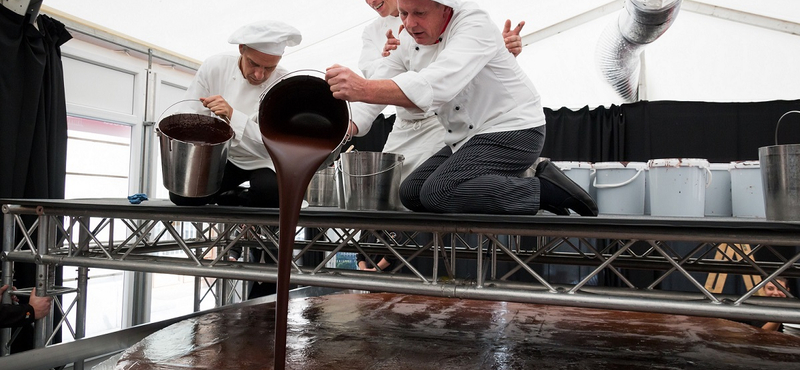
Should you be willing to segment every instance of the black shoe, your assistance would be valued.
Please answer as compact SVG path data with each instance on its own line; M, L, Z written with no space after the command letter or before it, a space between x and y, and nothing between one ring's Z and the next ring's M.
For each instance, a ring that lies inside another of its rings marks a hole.
M559 207L552 206L548 204L540 204L540 208L543 210L550 212L556 215L567 216L571 215L570 214L569 210L567 208Z
M567 176L559 169L549 161L543 161L537 165L535 176L542 180L546 181L565 192L567 197L556 204L544 204L547 202L542 202L541 208L549 211L554 208L559 209L567 208L573 210L582 216L598 216L598 210L595 202L587 192Z
M215 200L217 205L224 206L238 206L242 205L241 200L240 194L245 190L240 188L239 189L235 189L223 192L218 195Z

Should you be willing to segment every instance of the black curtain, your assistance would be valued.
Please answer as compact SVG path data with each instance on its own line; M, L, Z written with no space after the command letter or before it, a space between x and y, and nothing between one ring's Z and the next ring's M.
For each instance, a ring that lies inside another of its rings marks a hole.
M38 28L31 24L29 16L21 16L0 5L0 99L3 103L0 121L0 198L34 198L63 199L65 188L67 129L66 106L60 47L71 38L63 24L45 15L40 15L36 21ZM22 288L35 286L35 265L15 263L15 286ZM12 353L32 348L33 328L25 328L13 342ZM61 269L56 272L56 284L61 285ZM32 219L27 219L27 224L31 225ZM55 323L61 316L55 315Z
M622 109L626 125L623 140L625 144L624 161L644 161L657 158L702 158L714 163L725 163L733 161L758 160L758 147L775 145L775 129L779 118L789 110L800 110L800 100L741 103L680 102L674 101L641 102L623 105ZM800 115L790 115L781 124L779 135L781 144L792 143L800 143Z
M546 129L545 144L541 156L550 158L557 161L580 161L597 162L622 160L624 153L625 123L622 107L613 105L608 108L601 106L592 110L586 107L576 111L566 108L555 110L544 108L546 120Z

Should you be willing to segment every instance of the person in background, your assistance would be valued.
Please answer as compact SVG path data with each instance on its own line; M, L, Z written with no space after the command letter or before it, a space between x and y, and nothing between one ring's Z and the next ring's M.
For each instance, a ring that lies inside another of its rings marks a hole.
M409 175L401 184L400 197L404 206L413 211L451 213L536 214L540 208L562 215L569 215L569 208L584 216L597 216L597 205L587 193L547 160L538 163L535 177L520 177L538 158L544 143L545 119L538 92L510 53L505 50L503 40L488 14L473 3L456 0L399 0L398 7L405 29L396 50L383 59L370 79L365 79L346 67L334 65L327 69L326 77L334 97L354 102L350 135L364 135L375 116L387 105L397 105L416 112L434 111L445 130L444 146Z
M398 105L392 129L381 152L402 154L404 158L401 174L401 181L424 161L430 157L444 145L443 139L445 135L444 127L439 123L434 112L413 112ZM395 37L393 32L397 32L398 38L403 29L396 0L366 0L367 4L381 16L366 26L362 33L362 49L359 59L358 66L365 78L371 78L384 57L388 56L400 45L400 41ZM515 29L511 30L511 21L507 20L502 34L507 50L517 57L522 50L522 43L519 34L525 23L521 21Z
M203 106L230 123L235 135L231 142L221 187L217 193L208 197L184 197L170 192L170 199L174 204L192 206L210 204L251 206L256 207L278 207L278 186L274 166L262 141L260 131L256 122L261 94L272 84L288 72L279 63L286 47L298 45L302 39L300 32L288 24L271 19L252 23L241 27L229 37L229 43L238 45L238 54L220 54L212 56L203 62L185 94L185 99L198 100ZM249 189L241 186L249 180Z
M19 304L19 301L16 296L12 296L12 300L13 304L4 304L0 305L0 328L5 328L18 327L31 324L36 320L46 317L50 313L52 300L52 297L40 297L36 295L36 289L33 287L28 303ZM7 284L0 288L0 297L4 296L9 287Z
M768 282L761 290L761 295L764 296L769 297L786 298L786 294L775 285L776 282L788 291L787 283L787 279L783 277L777 277L772 281ZM767 331L774 331L783 332L783 324L779 322L768 322L764 323L763 322L756 324L756 325Z

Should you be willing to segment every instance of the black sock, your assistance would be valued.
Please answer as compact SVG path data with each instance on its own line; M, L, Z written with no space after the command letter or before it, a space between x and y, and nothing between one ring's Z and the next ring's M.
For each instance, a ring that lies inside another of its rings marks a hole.
M539 178L540 182L540 204L552 205L553 206L561 207L564 201L571 197L571 195L557 186L544 179Z

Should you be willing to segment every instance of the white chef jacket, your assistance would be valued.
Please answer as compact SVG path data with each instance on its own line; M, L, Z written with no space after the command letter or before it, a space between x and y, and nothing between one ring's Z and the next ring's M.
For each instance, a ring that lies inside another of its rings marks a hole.
M261 135L257 120L261 95L264 91L289 71L279 66L264 83L257 85L251 85L243 75L238 65L240 54L226 53L212 56L203 62L185 94L185 99L197 99L214 95L221 95L234 110L230 123L235 135L231 142L228 154L228 160L238 167L245 170L253 170L261 168L269 168L275 170L274 165L262 141Z
M409 99L419 108L418 112L435 111L446 130L444 141L454 152L471 137L478 134L521 130L545 125L545 117L541 106L540 97L533 84L519 66L513 55L506 50L500 33L488 14L472 2L465 2L457 9L442 35L439 43L432 45L418 45L406 31L400 35L400 45L390 56L383 58L373 74L371 79L392 79ZM384 106L360 103L352 104L354 122L359 128L359 135L364 135L369 129L373 119Z
M432 112L413 112L401 107L396 107L396 114L397 118L381 152L402 154L404 158L400 180L403 181L410 173L444 146L444 129ZM395 36L399 37L399 28L403 21L398 17L388 16L378 18L366 26L362 34L362 49L358 65L365 77L370 78L383 59L382 53L387 40L386 33L390 28Z

